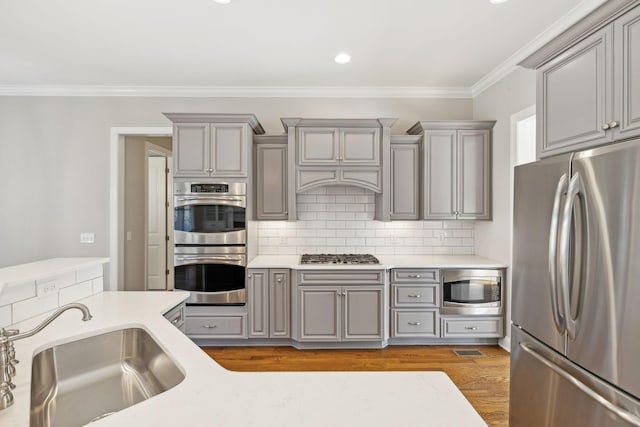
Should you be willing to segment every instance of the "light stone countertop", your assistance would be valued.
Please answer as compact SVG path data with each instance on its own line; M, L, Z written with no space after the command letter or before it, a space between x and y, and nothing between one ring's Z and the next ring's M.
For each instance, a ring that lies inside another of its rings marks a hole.
M409 255L405 256L393 255L376 255L381 264L373 265L346 265L324 264L300 264L300 255L259 255L250 262L246 268L287 268L299 270L304 269L333 269L338 268L361 269L380 269L403 268L476 268L480 269L489 268L506 268L507 266L503 263L480 256L470 255Z
M54 345L125 327L143 327L156 339L185 373L185 379L175 387L159 395L91 424L95 426L141 427L146 426L207 426L369 426L486 426L483 421L446 374L439 372L296 372L240 373L226 370L210 358L161 315L186 298L187 292L105 292L80 301L89 307L93 316L92 321L82 322L78 310L67 311L36 336L15 342L18 361L14 405L0 412L0 424L4 427L23 427L29 424L29 402L32 355ZM46 316L40 316L14 325L24 331L37 325Z

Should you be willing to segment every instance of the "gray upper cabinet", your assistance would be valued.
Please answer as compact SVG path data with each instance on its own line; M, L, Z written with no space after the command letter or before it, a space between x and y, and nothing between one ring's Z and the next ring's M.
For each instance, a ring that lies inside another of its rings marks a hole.
M254 184L256 203L256 220L284 220L288 219L287 206L288 148L286 135L282 136L254 136L255 161Z
M388 196L389 190L387 177L388 172L390 128L397 119L320 119L282 118L282 123L288 135L288 157L290 170L295 170L288 178L287 194L288 202L287 210L289 220L296 220L296 194L319 186L340 184L357 186Z
M640 8L637 1L607 2L523 61L520 65L537 69L537 126L538 156L542 157L589 148L618 140L640 136Z
M164 113L174 124L173 141L174 171L173 175L178 178L203 177L219 177L248 178L248 151L250 150L253 133L261 135L264 131L254 115L226 114L200 114Z
M415 124L407 133L423 135L423 151L422 155L423 169L422 184L423 206L423 219L428 220L459 219L473 219L486 220L491 219L491 130L496 122L492 121L423 121Z
M390 153L390 177L391 181L390 204L390 220L416 220L420 218L420 196L419 192L420 184L420 147L421 137L412 135L393 135L391 138Z

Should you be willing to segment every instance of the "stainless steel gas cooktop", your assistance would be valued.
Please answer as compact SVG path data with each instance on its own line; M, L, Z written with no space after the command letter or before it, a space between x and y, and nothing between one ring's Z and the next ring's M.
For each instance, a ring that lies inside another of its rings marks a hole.
M301 264L340 264L344 265L365 264L379 264L379 260L375 256L368 254L303 254L301 257Z

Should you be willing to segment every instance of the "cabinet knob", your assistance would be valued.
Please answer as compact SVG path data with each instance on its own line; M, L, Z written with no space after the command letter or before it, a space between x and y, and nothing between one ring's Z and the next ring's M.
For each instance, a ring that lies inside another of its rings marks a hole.
M275 280L279 283L283 282L282 281L282 278L280 277L279 277Z
M611 129L615 128L619 126L619 122L617 121L613 121L608 124Z
M248 278L252 278L252 275L250 274L249 273Z
M606 130L610 129L610 125L608 123L604 123L606 124L603 124L601 128L603 129L601 130Z

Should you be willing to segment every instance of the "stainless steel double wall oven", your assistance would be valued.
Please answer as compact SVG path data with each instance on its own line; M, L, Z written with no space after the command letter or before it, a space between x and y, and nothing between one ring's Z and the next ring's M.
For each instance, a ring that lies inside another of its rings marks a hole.
M246 263L246 184L235 182L177 182L174 187L174 265L175 271L174 288L191 291L187 304L215 305L244 304L246 300L245 291Z

